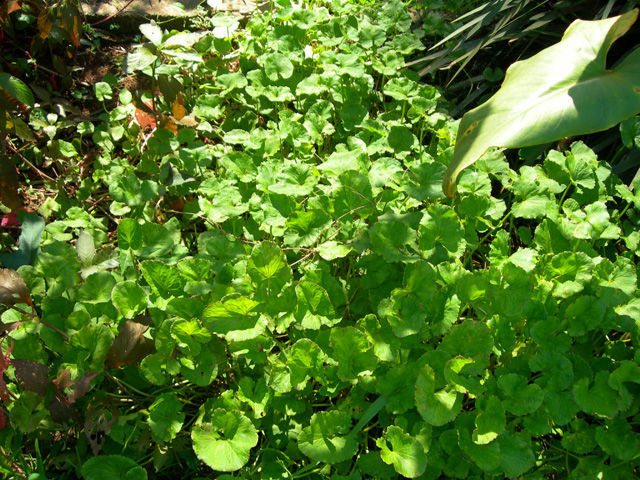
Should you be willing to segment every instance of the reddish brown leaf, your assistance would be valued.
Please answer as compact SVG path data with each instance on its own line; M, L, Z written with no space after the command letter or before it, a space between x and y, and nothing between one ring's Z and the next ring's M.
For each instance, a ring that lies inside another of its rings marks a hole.
M7 388L6 384L4 380L4 371L8 368L10 360L10 356L14 346L13 340L4 355L1 350L2 342L5 340L1 338L0 343L0 400L6 402L10 401L11 395Z
M147 330L151 320L148 314L143 316L139 316L132 320L127 320L121 327L119 332L105 358L105 366L112 368L117 368L124 365L132 365L136 364L148 355L154 351L154 342L147 338L143 337L143 333Z
M31 301L28 289L25 283L15 270L7 269L0 269L0 304L11 305L17 303L26 303L31 305Z
M35 361L19 359L14 359L10 361L15 370L16 377L24 389L35 393L39 395L44 396L50 383L48 379L49 368L45 365Z
M136 108L135 115L136 120L140 126L144 130L150 130L156 128L156 124L155 117L139 108Z
M58 392L56 393L47 407L50 413L52 420L57 423L65 423L76 422L80 420L80 413L75 406L67 404L66 397Z
M20 9L21 7L22 0L7 0L0 4L0 21L5 22L7 15L11 13Z
M71 372L67 369L66 369L59 373L58 377L52 381L52 383L56 389L61 392L64 392L65 389L69 387L73 384L71 377Z
M21 7L22 0L8 0L7 5L8 3L7 9L7 13L9 14L20 9Z
M71 404L75 402L79 398L83 396L89 389L91 380L97 376L101 372L93 372L86 375L80 379L75 382L74 386L74 390L72 394L67 397L67 402Z
M55 388L55 393L48 407L52 420L58 423L64 423L73 419L77 420L79 416L79 413L76 408L68 403L68 396L65 392L65 389L73 385L70 371L66 369L59 373L58 377L51 382Z
M13 330L19 327L22 323L22 321L16 321L18 322L13 322L5 324L0 325L0 335L4 334Z

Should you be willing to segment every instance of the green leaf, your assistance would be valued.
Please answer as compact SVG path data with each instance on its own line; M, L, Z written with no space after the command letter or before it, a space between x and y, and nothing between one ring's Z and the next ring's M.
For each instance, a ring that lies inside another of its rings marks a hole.
M640 451L640 441L636 433L632 431L630 424L624 417L618 416L604 425L596 428L596 439L601 448L609 455L623 461L628 461L635 457Z
M78 257L84 265L92 265L96 252L94 240L90 234L84 231L79 234L76 244L76 250L78 254Z
M338 411L317 412L311 416L310 425L302 429L298 437L298 447L303 454L317 461L333 464L344 461L353 457L357 450L358 444L353 436L349 435L351 428L351 419L348 414Z
M540 406L544 399L544 392L536 383L528 384L527 379L523 376L513 373L509 373L498 378L498 385L503 394L503 405L506 410L515 415L526 415L535 412Z
M293 65L287 56L280 53L273 53L264 57L264 66L266 75L270 80L275 81L279 78L283 78L285 79L290 78L293 73Z
M425 212L420 224L418 232L419 238L419 246L425 259L433 257L433 264L438 263L449 258L453 258L461 256L464 252L466 245L463 228L461 223L454 210L447 206L441 205L436 205L431 207Z
M185 419L185 415L182 411L182 404L175 393L169 392L160 395L149 408L149 415L147 421L153 437L156 442L169 442L173 440L180 431Z
M383 87L383 93L399 101L409 100L408 99L417 95L419 90L419 84L405 77L399 77L397 78L393 78Z
M168 224L160 225L149 222L144 222L141 227L141 245L139 251L133 250L144 258L160 257L168 253L173 249L175 245L179 243L180 236L179 232L173 232L168 228ZM138 240L134 237L133 241ZM135 229L133 234L135 235Z
M603 417L613 418L616 414L618 410L617 401L618 396L616 391L610 387L608 383L609 375L608 371L598 371L596 375L592 386L589 378L583 378L573 384L573 394L576 402L583 411L588 414Z
M242 296L231 296L223 298L221 301L214 302L208 305L203 312L203 320L208 329L212 332L224 336L233 336L233 332L248 330L255 328L258 320L258 312L256 311L259 303Z
M638 92L640 77L636 68L640 54L640 49L635 49L611 70L606 70L606 56L613 42L628 31L637 18L638 10L634 9L622 15L598 21L576 20L569 26L560 42L523 61L516 62L509 67L502 87L491 99L463 116L459 126L455 151L443 180L443 189L448 196L454 195L456 178L462 170L475 162L490 147L520 147L542 144L569 137L605 130L640 111L640 96ZM610 106L604 113L601 108L602 103Z
M8 268L15 270L24 265L30 265L34 264L40 250L40 241L45 228L45 221L36 214L29 212L19 211L18 218L22 224L17 251L12 254L0 254L0 264Z
M322 325L329 326L334 325L340 321L340 318L336 316L334 308L327 292L323 287L315 283L307 281L300 281L295 288L296 296L298 300L295 313L295 317L302 327L315 330L320 329Z
M184 282L182 278L179 274L176 268L155 260L146 260L140 263L140 269L145 279L153 291L161 297L166 299L175 296L180 296L183 292Z
M410 291L402 288L392 290L390 298L382 300L379 304L377 314L388 322L393 332L397 337L402 338L416 334L422 330L426 323L428 313L423 301Z
M520 476L534 466L535 457L530 445L530 442L526 439L526 435L504 435L499 437L499 442L501 454L501 468L509 478L514 478Z
M357 379L358 376L373 372L378 362L371 345L365 334L359 330L353 327L348 327L340 328L336 327L331 330L330 339L333 351L331 357L338 362L337 373L338 378L345 381L351 381Z
M253 249L247 263L247 273L255 284L259 292L267 297L278 295L284 286L292 280L292 273L285 256L281 249L276 244L269 242L262 242Z
M4 90L8 94L17 101L30 107L34 105L35 101L33 94L27 85L16 77L4 72L0 72L0 90Z
M248 462L250 451L258 442L258 434L250 420L240 412L218 408L213 411L209 422L203 423L194 427L191 433L194 451L198 458L214 470L228 472L240 469Z
M393 126L389 131L387 139L389 145L396 154L403 152L410 152L417 142L417 139L410 129L405 126Z
M118 245L119 249L125 251L130 249L135 252L139 251L141 248L143 243L142 230L138 222L130 218L125 218L119 223L117 232L118 234Z
M111 292L111 300L123 317L128 318L132 318L141 313L147 306L147 295L143 288L135 282L128 280L117 283Z
M211 338L210 332L205 328L201 326L197 320L193 319L189 320L177 320L171 324L171 335L177 343L178 348L181 348L191 356L196 356L200 354L201 349L201 345L206 344Z
M424 448L420 442L406 433L399 427L391 424L385 431L384 436L376 440L376 444L381 450L380 454L383 461L388 464L392 465L399 474L409 478L415 478L421 475L425 471L427 464L427 458Z
M72 143L62 140L58 140L58 147L61 155L67 158L71 158L75 157L78 153L75 147Z
M179 361L181 366L180 373L190 382L200 387L205 387L209 385L216 379L218 372L218 365L221 359L224 358L224 347L220 341L215 341L211 344L207 344L201 349L197 355L184 356L180 357Z
M122 70L128 74L132 74L136 71L143 70L156 61L157 57L152 50L143 45L140 45L135 47L133 51L127 54L122 66Z
M134 460L120 455L102 455L91 458L82 465L81 472L84 480L112 480L116 479L129 480L147 480L147 473L142 467L138 466Z
M415 386L415 402L417 410L425 421L429 424L435 426L441 426L454 420L460 411L462 406L462 396L447 387L436 391L436 379L434 371L430 365L424 365L419 371Z
M324 259L328 261L334 260L338 258L343 258L349 254L353 249L347 245L338 242L333 240L330 240L319 245L317 249L320 256Z
M113 94L111 86L106 82L99 82L95 84L94 89L97 100L101 102L112 99L112 94Z
M287 355L287 365L290 371L290 378L292 386L298 386L311 377L323 377L323 367L327 356L320 348L320 347L311 340L306 338L302 338L295 343Z
M407 256L407 247L415 245L417 236L416 227L412 224L414 219L408 215L406 216L394 216L389 216L379 217L377 222L369 229L369 236L373 250L384 257L385 261L390 262L399 262Z
M485 324L471 320L467 320L453 327L443 340L438 349L448 352L451 356L460 355L470 358L488 358L494 345L491 333Z
M162 40L162 31L160 27L154 22L146 24L142 24L139 28L142 34L155 45L159 45Z
M78 290L77 299L83 303L94 304L109 302L111 302L111 294L112 290L116 284L116 280L112 274L107 272L98 272L87 277L83 286Z

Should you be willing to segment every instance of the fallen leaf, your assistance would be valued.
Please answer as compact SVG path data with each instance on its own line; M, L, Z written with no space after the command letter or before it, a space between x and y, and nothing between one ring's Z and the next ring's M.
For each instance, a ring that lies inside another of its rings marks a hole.
M136 108L135 115L136 120L140 126L144 130L151 130L156 128L156 121L153 115L147 113L140 108Z

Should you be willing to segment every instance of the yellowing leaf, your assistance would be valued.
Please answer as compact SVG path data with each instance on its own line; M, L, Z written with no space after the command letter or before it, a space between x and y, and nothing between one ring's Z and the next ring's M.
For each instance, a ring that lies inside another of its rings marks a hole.
M185 116L187 112L184 106L184 100L181 94L179 92L172 106L172 114L175 119L179 121Z
M40 36L43 40L48 38L52 27L52 20L51 20L47 10L42 10L38 16L37 23L38 28Z

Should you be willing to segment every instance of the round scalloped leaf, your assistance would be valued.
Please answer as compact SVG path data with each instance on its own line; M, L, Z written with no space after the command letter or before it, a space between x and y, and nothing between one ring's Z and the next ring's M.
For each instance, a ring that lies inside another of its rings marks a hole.
M445 388L435 392L435 374L432 368L428 365L424 365L419 372L415 385L415 402L417 410L425 421L434 426L441 426L454 420L460 411L462 404L462 397L455 391Z
M247 263L247 273L259 289L268 295L277 295L287 283L291 281L292 275L291 270L281 249L275 244L271 242L264 242L255 246Z
M386 429L384 437L377 439L376 443L381 450L380 454L383 461L388 464L392 464L397 472L405 477L411 478L415 478L419 476L425 471L427 463L427 457L421 443L416 439L407 434L399 427L392 425Z
M183 406L174 392L168 392L159 396L149 408L149 415L147 422L151 430L154 440L158 442L171 442L180 431L184 422L185 414L181 412Z
M265 57L264 62L265 73L270 80L275 81L279 78L285 79L291 77L294 69L293 65L287 56L280 53L273 53Z
M258 435L254 426L248 418L238 411L229 411L219 408L214 411L209 422L194 427L191 433L194 451L199 459L215 470L228 472L238 470L248 462L250 450L258 443Z
M81 473L84 480L111 480L115 479L130 480L147 480L147 475L146 471L130 458L118 455L105 455L91 458L84 463L81 469Z
M334 411L314 413L310 420L310 425L302 430L298 438L298 446L302 453L314 460L333 464L352 458L358 448L358 443L349 433L351 426L351 417L344 412Z

